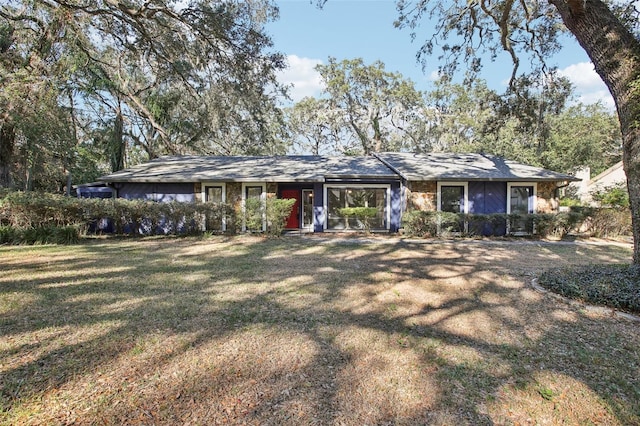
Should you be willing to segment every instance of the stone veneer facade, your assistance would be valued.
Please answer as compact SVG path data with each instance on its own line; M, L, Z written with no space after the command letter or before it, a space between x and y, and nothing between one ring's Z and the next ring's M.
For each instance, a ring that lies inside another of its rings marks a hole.
M407 183L406 194L406 211L414 210L429 211L433 211L437 210L437 181L416 181ZM536 213L551 213L558 211L558 201L556 197L556 182L537 182Z
M550 213L557 212L559 205L558 201L556 197L556 182L538 182L537 185L536 213Z
M406 189L407 211L415 210L428 211L435 211L437 208L437 181L415 181L408 183Z

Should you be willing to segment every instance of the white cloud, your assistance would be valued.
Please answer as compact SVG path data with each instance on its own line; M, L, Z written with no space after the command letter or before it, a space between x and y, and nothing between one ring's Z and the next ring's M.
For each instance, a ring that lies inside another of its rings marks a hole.
M576 93L579 101L585 104L593 103L600 101L604 106L613 111L615 110L614 102L607 88L599 76L595 71L593 65L589 62L581 62L579 63L570 65L563 69L559 70L559 74L568 78L574 84Z
M306 96L317 96L321 93L323 86L320 74L315 70L315 66L322 63L320 59L315 59L300 57L296 55L288 55L287 59L289 67L278 74L278 81L287 85L291 85L290 94L294 102L299 101Z
M439 71L437 70L432 70L428 77L429 82L430 81L437 81L440 79L441 75Z

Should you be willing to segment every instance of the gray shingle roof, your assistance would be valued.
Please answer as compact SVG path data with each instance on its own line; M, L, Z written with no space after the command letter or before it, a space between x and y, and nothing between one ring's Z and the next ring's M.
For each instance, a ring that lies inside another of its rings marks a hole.
M440 180L461 181L487 180L500 181L572 181L579 180L572 176L522 164L491 155L477 154L432 153L426 154L396 153L380 153L375 156L345 157L303 156L185 156L163 157L99 178L103 182L204 182L208 181L245 182L321 182L344 179L380 179L395 180L401 177L410 181Z
M374 157L338 157L304 156L177 156L173 157L163 157L99 178L104 182L195 182L216 181L239 182L259 181L274 182L323 182L329 179L352 179L375 178L398 179L397 175Z
M439 180L462 181L510 181L514 182L521 181L572 181L579 180L573 176L515 162L491 155L481 154L432 153L426 154L398 153L381 153L376 156L407 180L412 181Z

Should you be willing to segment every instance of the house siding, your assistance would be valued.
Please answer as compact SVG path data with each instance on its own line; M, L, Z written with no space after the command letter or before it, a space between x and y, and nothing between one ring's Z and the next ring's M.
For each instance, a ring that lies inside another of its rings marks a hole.
M398 232L400 226L402 211L402 191L401 186L399 182L392 182L390 189L391 194L390 206L391 210L390 215L390 224L389 228L390 232Z
M170 202L174 201L183 202L195 202L194 185L191 183L123 183L121 187L117 189L118 191L118 197L131 200L137 199L160 202Z
M507 193L507 186L506 182L469 182L468 187L469 213L474 214L493 214L506 213Z

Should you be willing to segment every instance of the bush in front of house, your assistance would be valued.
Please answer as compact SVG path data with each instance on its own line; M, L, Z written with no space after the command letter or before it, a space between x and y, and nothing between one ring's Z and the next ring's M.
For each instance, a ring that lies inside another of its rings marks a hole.
M365 232L369 233L371 229L371 223L373 219L375 219L378 213L378 209L374 207L347 207L338 209L339 215L346 218L350 218L355 219Z
M84 215L83 200L53 194L34 192L11 191L6 193L0 200L0 224L8 225L17 228L38 228L56 226L82 225L85 221Z
M273 236L280 236L285 229L287 221L291 214L294 204L295 206L296 199L280 199L271 197L266 200L266 204L267 234Z
M590 208L583 222L583 230L590 235L599 238L614 238L626 235L631 235L632 229L632 223L630 209L610 208Z
M583 233L597 237L614 237L631 234L631 216L628 209L575 207L566 212L543 214L460 214L429 211L409 211L404 214L402 220L405 234L417 237L447 236L456 235L464 236L487 235L504 235L507 231L511 235L527 235L542 238L562 238L572 231L579 230Z
M447 212L429 211L421 211L413 210L405 213L402 218L405 233L410 236L425 237L431 237L439 235L448 235L456 233L465 233L464 227L464 223L468 215Z
M566 297L597 305L605 306L630 312L640 314L640 267L632 265L621 265L591 265L550 269L542 273L538 282L542 287Z
M114 233L121 235L187 234L200 234L211 222L219 221L214 230L221 230L222 217L227 217L230 221L235 220L232 207L226 204L202 203L184 203L178 202L162 203L140 200L112 199L83 199L36 192L15 192L6 192L0 201L0 243L11 244L55 243L76 242L80 236L92 231L100 233L102 228L97 224L107 222Z

